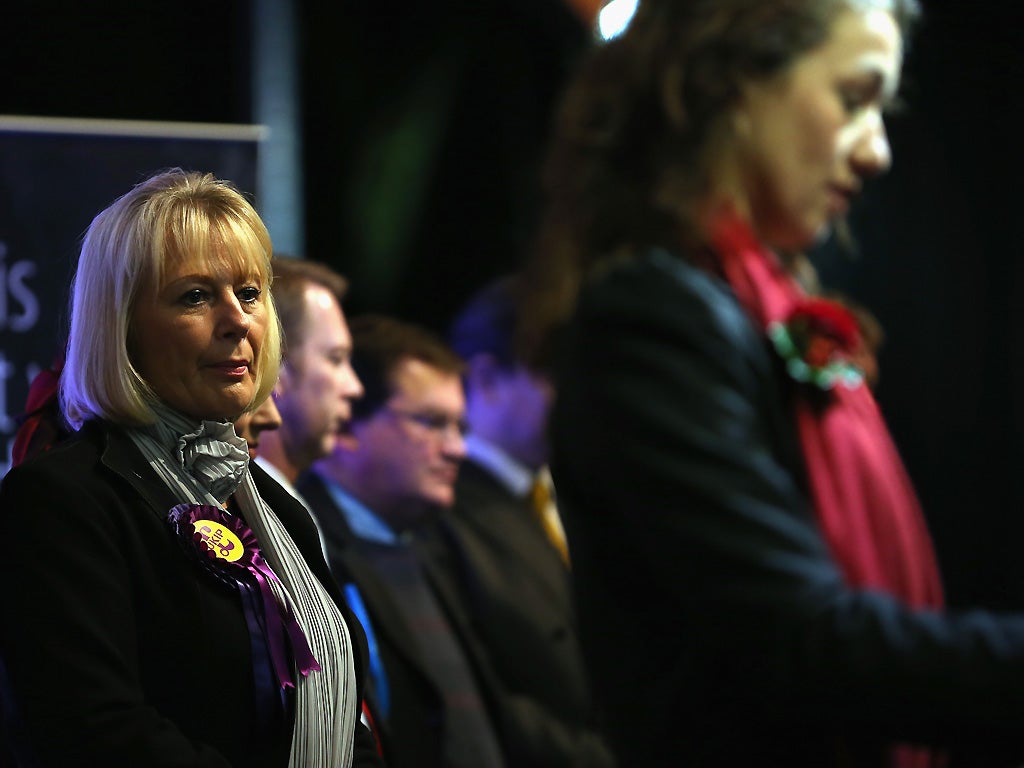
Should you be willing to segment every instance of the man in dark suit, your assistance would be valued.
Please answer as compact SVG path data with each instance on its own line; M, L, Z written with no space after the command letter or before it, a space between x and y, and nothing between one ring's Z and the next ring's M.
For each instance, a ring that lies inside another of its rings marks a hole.
M506 765L501 740L501 698L484 652L475 639L451 578L443 541L414 542L411 532L436 510L453 502L453 487L465 450L462 434L464 410L460 359L438 339L423 329L385 317L368 316L352 319L353 363L366 395L354 404L350 431L339 439L332 453L319 461L297 487L321 523L331 566L352 574L364 601L370 625L372 700L383 721L379 723L386 760L390 766L442 766L484 768Z
M578 640L565 541L556 509L538 488L550 489L546 427L553 391L546 375L523 367L512 349L517 307L516 278L507 275L485 286L468 302L452 324L449 341L466 362L465 383L467 402L467 459L456 482L455 504L438 524L452 551L453 573L474 626L506 691L512 764L535 766L607 766L614 763L598 728Z

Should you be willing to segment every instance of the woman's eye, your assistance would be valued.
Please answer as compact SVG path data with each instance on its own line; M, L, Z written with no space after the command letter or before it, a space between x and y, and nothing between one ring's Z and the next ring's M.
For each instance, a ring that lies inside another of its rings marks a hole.
M849 114L857 112L867 102L862 94L857 92L844 91L840 93L840 98L844 111Z
M846 113L852 115L872 105L885 106L884 82L881 76L876 73L865 77L858 77L836 83L838 97Z
M258 288L250 286L242 289L237 294L240 301L251 304L256 302L259 298L261 294L261 290Z
M204 302L208 296L207 292L201 289L195 288L184 293L180 300L184 304L188 306L196 306Z

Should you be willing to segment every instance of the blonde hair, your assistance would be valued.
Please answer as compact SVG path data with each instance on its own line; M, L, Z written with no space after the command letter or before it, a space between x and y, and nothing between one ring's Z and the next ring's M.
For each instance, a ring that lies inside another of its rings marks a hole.
M263 289L259 298L267 310L268 326L254 362L256 391L247 411L265 400L277 380L280 357L281 333L272 298L271 241L266 227L249 201L229 182L207 175L175 168L157 174L135 186L94 218L85 236L72 289L67 357L59 386L63 416L74 430L91 417L137 427L157 421L150 404L157 398L132 361L129 346L130 320L142 286L160 284L169 259L179 258L231 268L238 274L258 277Z

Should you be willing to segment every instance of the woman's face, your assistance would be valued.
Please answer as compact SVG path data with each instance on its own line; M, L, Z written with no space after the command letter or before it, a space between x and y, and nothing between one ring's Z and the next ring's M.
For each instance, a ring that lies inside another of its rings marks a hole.
M258 277L240 277L229 268L180 259L168 262L163 284L157 287L143 286L131 315L130 340L131 358L141 375L160 398L180 412L201 419L234 421L253 400L257 385L256 359L268 325L267 306Z
M747 85L734 114L741 207L745 206L758 235L771 247L793 250L805 248L828 233L830 222L845 214L865 179L888 170L892 158L883 122L883 110L891 101L898 87L902 60L902 38L894 18L883 10L854 10L847 7L835 18L827 42L798 59L789 69L775 78Z

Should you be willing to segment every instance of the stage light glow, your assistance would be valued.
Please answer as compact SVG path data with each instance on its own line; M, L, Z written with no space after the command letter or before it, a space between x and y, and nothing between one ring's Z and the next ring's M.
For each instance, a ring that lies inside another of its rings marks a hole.
M638 0L611 0L601 10L598 17L598 31L603 40L608 40L622 33L627 27L637 8Z

